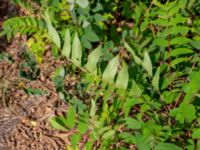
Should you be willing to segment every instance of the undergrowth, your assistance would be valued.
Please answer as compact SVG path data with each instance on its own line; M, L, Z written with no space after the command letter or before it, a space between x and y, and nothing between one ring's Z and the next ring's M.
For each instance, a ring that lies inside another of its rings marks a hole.
M28 36L28 46L35 54L38 61L42 63L42 57L45 51L45 46L50 46L55 59L59 56L70 61L72 66L62 66L58 68L52 80L54 82L61 99L70 105L65 116L56 116L50 120L51 126L59 130L75 130L75 134L70 137L71 145L67 145L67 149L106 149L118 149L123 150L136 148L140 150L145 150L152 149L159 150L200 149L200 86L199 49L200 45L199 24L200 24L199 13L200 3L194 0L142 1L134 1L130 0L124 1L98 0L100 1L86 0L36 0L34 1L12 0L18 5L22 7L26 15L8 19L3 25L3 30L0 35L6 35L8 40L18 33L22 35L24 34ZM76 93L72 93L68 91L65 85L66 75L69 73L77 74L78 72L81 78L79 83L75 85ZM84 148L80 148L80 143L84 143Z

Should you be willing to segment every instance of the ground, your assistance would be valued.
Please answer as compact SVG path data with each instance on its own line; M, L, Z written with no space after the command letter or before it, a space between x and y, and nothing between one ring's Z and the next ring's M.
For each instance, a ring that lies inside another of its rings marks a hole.
M0 54L5 54L0 57L0 150L5 150L10 149L19 150L57 150L66 149L66 145L69 144L68 137L74 131L66 132L61 132L52 129L49 123L49 118L55 115L63 114L67 108L67 104L61 100L57 94L53 84L51 78L56 68L66 62L59 60L53 60L50 52L46 52L43 63L37 65L37 69L41 70L35 80L29 80L20 76L21 67L26 61L23 54L25 50L24 49L24 44L26 41L26 36L22 37L17 37L10 42L8 44L4 38L0 39ZM9 17L10 14L17 13L17 9L13 6L9 5L6 0L0 0L1 5L0 8L0 28L4 20ZM39 89L46 92L38 95L26 91L26 89ZM26 69L22 71L26 71Z

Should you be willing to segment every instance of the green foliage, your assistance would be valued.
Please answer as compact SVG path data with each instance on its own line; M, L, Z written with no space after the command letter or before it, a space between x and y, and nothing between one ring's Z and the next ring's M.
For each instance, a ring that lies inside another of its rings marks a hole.
M44 18L47 24L48 31L49 35L52 40L52 41L60 50L61 45L60 38L58 33L54 27L53 26L49 15L47 11L46 11L43 18Z
M41 29L41 30L45 27L43 26L44 22L41 20L37 20L36 18L29 16L23 16L21 17L16 17L9 19L6 21L4 23L2 29L3 27L3 30L0 35L1 36L6 35L8 40L12 39L10 38L16 36L17 33L20 33L22 35L30 35Z
M45 27L38 30L38 25L34 26L21 33L30 35L29 40L40 33L46 33L44 37L38 38L36 43L43 47L42 43L48 44L52 42L51 48L55 47L55 52L71 62L72 66L62 66L57 69L53 78L55 85L61 99L65 100L69 105L66 116L56 116L49 121L53 127L60 130L66 130L73 129L77 132L71 136L71 148L78 149L78 143L82 141L81 137L86 135L85 149L88 150L97 145L99 149L129 149L131 145L135 145L139 150L158 149L190 149L199 148L200 106L199 102L200 98L199 94L200 88L199 52L200 48L199 21L197 6L200 6L195 0L191 1L187 0L179 1L172 0L168 1L161 1L155 0L151 1L121 1L115 0L95 1L63 0L61 1L50 1L46 4L43 0L38 2L41 6L41 13L39 18L35 17L37 24L42 21ZM65 76L69 73L78 71L81 78L79 83L75 85L76 93L72 93L65 88ZM22 24L12 27L8 20L3 26L2 35L6 34L8 38L20 31L19 28ZM10 34L8 30L12 31Z

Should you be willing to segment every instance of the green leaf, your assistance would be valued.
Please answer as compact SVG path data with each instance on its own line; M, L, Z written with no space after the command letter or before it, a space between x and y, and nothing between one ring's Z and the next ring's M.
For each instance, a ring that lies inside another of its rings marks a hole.
M185 120L190 123L196 118L196 111L194 105L190 104L181 103L180 108L180 110Z
M50 123L53 128L58 130L62 130L66 131L67 129L65 125L66 119L67 118L61 117L54 117L50 119Z
M176 37L174 38L170 41L171 46L172 45L180 44L179 45L185 44L191 42L191 39L184 37Z
M75 124L75 119L76 111L74 106L70 106L68 111L67 114L67 125L69 128L73 128Z
M111 139L114 135L115 134L115 130L111 130L103 134L102 139L107 140Z
M170 23L173 27L174 26L177 24L181 24L179 23L185 24L187 21L188 20L187 17L183 17L182 15L176 15L176 16L170 19L171 20Z
M153 0L153 4L157 6L158 7L159 7L163 8L164 6L157 0Z
M184 92L186 93L183 101L185 103L189 103L193 96L200 90L200 85L199 87L200 83L200 79L199 81L200 73L200 68L198 71L194 71L191 73L189 77L190 81L190 82L185 84L183 87Z
M119 134L119 138L121 139L125 142L129 144L135 144L136 142L135 143L135 138L133 134L127 132L123 132Z
M75 0L66 0L70 3L74 3Z
M81 113L79 111L79 116L78 121L79 119L78 124L78 129L81 134L85 134L87 132L88 128L89 124L88 126L89 122L89 115L88 111L85 111Z
M92 49L92 46L90 41L83 35L81 39L81 42L83 46L84 47L88 49Z
M155 146L155 150L183 150L181 148L173 144L169 143L159 143L159 144Z
M92 118L96 113L96 108L97 110L96 105L96 103L92 98L91 102L90 115Z
M76 2L80 7L85 8L89 5L89 4L88 0L76 0Z
M99 134L97 135L101 135L106 132L110 130L110 128L108 127L103 127L99 129L97 133Z
M104 16L100 15L102 14L96 13L94 16L95 21L97 22L101 22L106 21L106 17L105 19Z
M199 129L195 129L192 134L192 138L195 139L200 139L200 127Z
M133 106L139 103L139 102L138 98L134 98L130 97L132 98L127 98L125 102L124 103L123 110L125 118L126 117L128 117L130 111Z
M62 56L66 56L64 57L68 58L70 57L71 49L71 38L69 29L67 29L65 34L64 45L62 51Z
M191 49L185 48L177 48L171 51L171 56L176 56L186 54L190 54L194 53Z
M178 58L174 60L171 62L171 66L174 66L184 61L187 61L189 59L186 57L182 58Z
M129 51L127 52L130 52L132 55L134 60L138 65L142 64L142 63L141 59L137 56L132 48L125 42L124 43L125 48Z
M125 126L130 129L141 129L141 122L135 119L131 118L127 117L129 118L125 118L124 120L125 122Z
M159 90L159 86L160 74L160 67L158 67L154 76L152 82L153 87L158 91Z
M151 60L148 53L145 51L144 54L144 58L142 64L142 65L149 75L152 77L152 65Z
M138 84L136 83L134 79L132 79L132 86L130 91L129 94L136 97L140 97L141 96L143 91L142 90Z
M169 27L168 33L170 33L172 35L177 35L178 34L185 35L189 32L190 28L186 26L174 26L170 28Z
M119 72L116 82L116 87L121 88L125 90L126 90L127 86L128 86L129 76L128 71L128 67L125 62L123 62L121 70Z
M60 76L60 77L64 78L65 76L65 69L62 65L61 67L57 68L54 74L53 78Z
M136 145L138 149L139 150L150 150L150 146L146 143L144 142L142 137L140 133L136 132L135 138L136 140Z
M74 150L75 150L79 147L77 146L79 142L81 139L81 135L79 134L75 134L73 135L72 135L70 139L73 149Z
M82 48L80 40L78 36L78 34L76 31L72 46L72 54L71 58L73 63L78 66L81 66L82 50Z
M44 18L47 24L48 32L51 39L54 44L60 49L61 45L60 38L58 33L54 27L53 26L51 22L50 17L47 11L46 11L43 18Z
M194 40L189 43L195 48L199 50L200 48L200 41L194 41Z
M93 146L93 142L89 141L85 144L84 150L91 150Z
M164 39L162 39L158 38L154 40L154 44L157 45L161 47L168 47L168 41Z
M96 42L100 40L99 39L97 35L96 35L94 31L90 30L92 31L88 31L88 34L86 30L85 37L86 37L88 41L92 42Z
M102 54L102 47L100 46L98 47L93 51L89 54L88 59L86 66L86 69L91 72L94 72L96 75L97 71L97 64Z
M118 55L112 59L108 64L106 68L103 73L102 78L104 80L110 83L113 83L115 76L116 75L119 63L119 56Z
M169 24L168 20L164 19L157 19L155 20L154 21L153 19L152 24L160 26L164 26L165 27L169 25Z
M82 134L86 133L86 132L88 128L88 124L83 120L79 120L78 127L79 132Z

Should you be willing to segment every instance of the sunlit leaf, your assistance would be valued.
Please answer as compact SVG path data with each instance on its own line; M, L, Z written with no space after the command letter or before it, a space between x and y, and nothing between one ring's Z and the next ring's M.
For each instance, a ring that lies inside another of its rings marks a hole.
M69 29L67 29L65 34L64 45L62 51L62 55L68 58L70 57L71 49L71 38Z
M73 150L73 148L71 148L68 144L67 146L67 150Z
M103 134L102 139L103 139L107 140L112 138L114 136L115 132L115 130L111 130Z
M80 40L77 32L76 31L72 46L72 54L71 58L73 63L78 66L81 66L82 52L82 48Z
M67 125L69 128L73 128L75 124L75 119L76 111L74 107L75 106L70 106L68 111L67 114L67 119L66 123L67 121Z
M90 115L92 118L96 113L96 108L97 110L96 105L96 103L92 98L91 102Z
M66 125L65 127L66 118L62 117L54 117L50 119L50 123L53 128L59 130L65 130L63 131L67 130Z
M98 134L100 135L110 130L110 128L108 127L103 127L98 130Z
M93 142L92 141L88 141L85 145L84 150L92 150L93 144Z
M74 3L75 0L67 0L68 2L73 3Z
M151 60L148 53L145 51L144 54L144 58L142 64L142 65L149 75L152 76L152 65Z
M160 67L158 67L154 76L152 82L153 87L157 90L159 90L159 86L160 74Z
M44 15L44 18L47 24L48 32L51 39L54 44L60 49L61 45L60 38L58 33L55 28L54 28L50 19L50 17L47 11L46 11Z
M128 67L125 62L123 62L122 67L118 74L116 82L116 86L119 88L126 89L128 85L129 77L128 71Z
M88 0L76 0L76 2L80 7L85 8L89 5L89 4Z
M195 129L192 134L192 138L195 139L200 139L200 127L199 129Z
M129 94L136 97L140 97L143 91L142 90L138 84L136 83L134 79L132 79L132 85L131 89L129 93L131 93Z
M87 131L88 127L88 124L83 120L79 120L78 125L78 129L81 134L83 134Z
M129 51L127 52L130 52L131 53L135 62L140 65L142 62L142 60L137 56L132 48L125 42L124 43L125 48Z
M194 106L195 105L183 103L181 104L179 110L180 108L181 113L186 121L189 123L191 123L196 117L196 110Z
M81 139L81 135L77 133L78 134L73 134L70 139L71 141L71 145L72 143L73 150L77 150L78 148L78 144Z
M101 47L100 45L99 47L98 47L93 51L89 54L88 59L86 66L86 68L88 71L96 73L97 71L97 64L102 54Z
M104 80L111 83L114 81L115 75L116 75L119 63L119 56L118 55L112 59L108 64L106 68L103 73L102 78Z
M141 122L135 119L131 118L127 117L129 118L125 118L124 120L125 122L125 126L130 129L141 129Z

